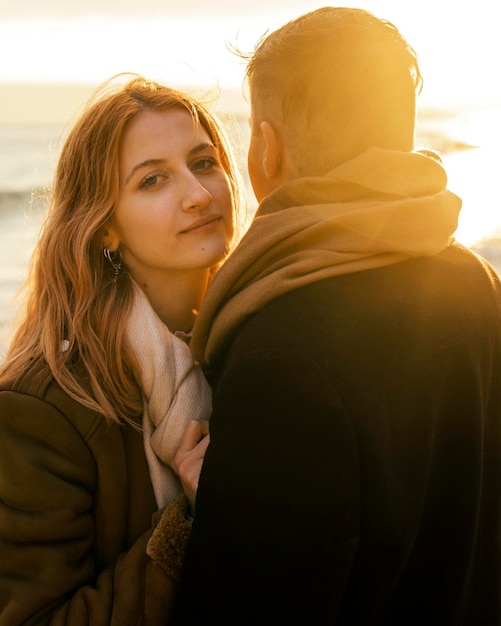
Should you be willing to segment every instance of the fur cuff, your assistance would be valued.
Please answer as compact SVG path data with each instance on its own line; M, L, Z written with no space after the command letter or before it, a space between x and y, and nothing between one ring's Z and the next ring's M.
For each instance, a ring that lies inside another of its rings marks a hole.
M191 532L191 525L187 518L188 502L183 492L168 503L158 514L159 519L147 546L146 551L153 561L163 569L170 576L178 582L186 546Z

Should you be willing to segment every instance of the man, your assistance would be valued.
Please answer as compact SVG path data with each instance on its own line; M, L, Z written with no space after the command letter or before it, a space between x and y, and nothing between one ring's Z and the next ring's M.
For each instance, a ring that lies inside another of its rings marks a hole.
M416 97L422 82L415 53L394 26L363 10L325 7L290 22L260 42L248 66L251 106L250 177L260 206L250 230L214 280L194 329L193 350L204 366L214 391L211 439L200 478L195 517L180 583L176 624L261 625L477 625L501 623L501 287L490 265L453 240L461 201L446 188L446 175L437 159L414 148Z

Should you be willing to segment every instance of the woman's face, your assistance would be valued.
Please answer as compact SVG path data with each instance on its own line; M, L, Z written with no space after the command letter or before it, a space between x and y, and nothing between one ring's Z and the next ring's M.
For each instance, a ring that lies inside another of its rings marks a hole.
M124 261L137 281L144 286L153 286L169 277L177 279L188 272L194 276L219 262L225 255L234 233L233 214L229 180L220 163L219 154L203 128L195 124L188 112L182 109L172 109L167 111L143 111L130 122L124 134L119 163L120 189L118 201L109 229L111 250L120 246Z

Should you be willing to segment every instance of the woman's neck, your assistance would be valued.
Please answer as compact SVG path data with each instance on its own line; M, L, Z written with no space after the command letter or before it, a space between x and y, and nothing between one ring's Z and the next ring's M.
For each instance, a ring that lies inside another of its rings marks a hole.
M199 271L191 276L185 276L174 277L170 280L154 281L147 284L139 283L155 312L172 333L179 331L187 333L191 331L209 284L210 276L209 269L202 277Z

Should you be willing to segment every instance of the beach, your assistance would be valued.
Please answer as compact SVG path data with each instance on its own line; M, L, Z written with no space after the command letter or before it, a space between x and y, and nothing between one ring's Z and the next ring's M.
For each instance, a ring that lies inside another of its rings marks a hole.
M497 182L501 169L501 160L498 147L501 140L501 107L486 107L468 110L428 110L420 112L417 141L418 145L435 149L441 156L448 175L448 187L464 201L455 238L484 256L501 273L501 201L497 188ZM16 123L12 124L0 124L0 359L4 353L10 337L11 325L16 309L16 295L25 279L30 258L46 207L46 198L65 128L58 124ZM228 134L238 148L237 152L249 199L250 214L257 208L245 171L245 146L248 136L247 116L238 111L227 115Z

